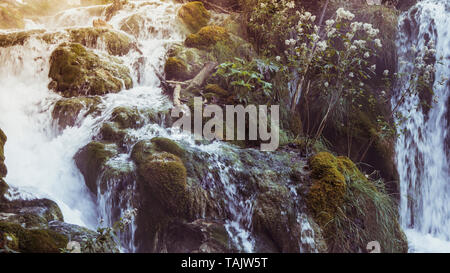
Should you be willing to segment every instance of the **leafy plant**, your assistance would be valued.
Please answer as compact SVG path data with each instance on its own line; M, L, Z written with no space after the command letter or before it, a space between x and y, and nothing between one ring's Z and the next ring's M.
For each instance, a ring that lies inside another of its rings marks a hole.
M234 62L227 62L220 64L214 76L217 78L221 86L226 86L233 95L238 103L247 104L270 99L272 95L272 84L266 80L265 73L273 73L279 70L279 67L272 63L267 63L259 59L249 62L236 57Z

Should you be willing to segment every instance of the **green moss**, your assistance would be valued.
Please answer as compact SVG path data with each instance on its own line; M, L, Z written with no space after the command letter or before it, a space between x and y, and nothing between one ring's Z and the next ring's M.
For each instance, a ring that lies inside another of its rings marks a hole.
M87 114L91 114L97 111L97 107L101 100L97 97L92 98L90 97L80 97L78 98L74 98L62 99L56 102L52 112L52 116L55 121L56 119L60 129L64 129L70 126L74 126L77 120L80 113L83 109L87 109Z
M102 126L100 130L100 133L102 137L102 140L109 142L113 142L119 145L123 142L126 135L126 131L119 129L115 123L107 122L102 125Z
M211 26L207 26L200 29L197 33L189 35L185 41L185 46L190 47L201 49L209 49L215 45L219 42L224 42L228 41L230 37L226 29L218 26L213 25Z
M144 140L136 143L133 148L131 153L131 157L134 162L138 165L139 165L144 162L145 159L153 153L155 152L154 145L150 141Z
M120 63L120 61L112 57L103 59L96 54L85 49L81 44L73 43L69 44L63 43L51 54L49 76L53 81L49 84L49 88L61 93L65 97L92 95L102 95L121 91L124 86L127 90L132 87L132 81L129 69Z
M155 146L156 150L163 152L167 152L175 155L179 157L183 157L185 153L185 152L177 143L172 140L166 138L160 137L156 137L150 140Z
M317 154L309 159L309 163L313 183L307 196L307 205L315 220L323 230L330 252L363 252L368 242L376 240L380 242L383 252L406 252L408 248L405 237L397 221L398 217L395 203L385 191L383 181L370 181L362 174L354 163L348 157L336 157L329 153L323 152Z
M188 198L187 194L186 169L181 160L175 155L163 152L164 153L156 153L149 156L138 166L138 171L142 179L143 186L146 192L158 200L162 204L163 204L167 212L172 215L181 214L185 212L185 206Z
M342 203L344 199L346 188L346 183L344 175L338 170L338 159L330 153L322 152L314 156L309 159L309 164L311 171L311 176L314 180L307 197L307 203L309 208L312 212L317 223L322 226L326 226L328 222L332 220L338 208Z
M13 250L25 253L59 253L61 248L65 248L68 242L67 237L56 232L50 230L40 229L32 229L30 230L22 228L19 224L16 224L4 222L0 222L0 231L7 234L13 235L16 241L15 245L17 246L17 249L13 249Z
M175 44L169 49L168 54L168 58L172 57L176 60L180 60L186 67L186 78L192 78L196 76L208 61L213 61L207 54L207 52L194 48L189 48L181 44ZM182 73L182 77L184 76ZM183 67L180 68L184 69Z
M189 77L187 66L185 62L175 57L169 57L166 62L164 68L164 70L166 75L166 79L171 80L179 80L183 81L188 79Z
M19 32L16 32L4 34L0 34L0 47L8 47L18 45L23 45L28 38L30 37L31 33L28 31L23 31Z
M229 92L224 89L217 84L209 84L205 86L204 90L209 93L212 93L220 97L224 98L229 96L230 95Z
M111 120L112 122L116 122L119 128L122 129L133 128L135 129L140 127L143 123L143 119L136 107L119 107L115 108L111 116Z
M127 54L132 49L133 44L129 37L119 32L112 30L104 28L79 28L67 31L69 32L71 42L76 43L82 44L83 46L96 48L100 45L104 44L109 54L122 56Z
M183 5L178 12L178 16L189 29L190 31L194 32L194 33L198 31L203 27L207 25L211 17L210 13L205 8L202 2L198 1L193 1L195 2L190 2Z
M108 145L98 142L91 142L80 150L75 156L75 161L78 168L79 168L85 179L86 184L93 194L97 194L97 180L103 169L107 161L117 153L115 145Z

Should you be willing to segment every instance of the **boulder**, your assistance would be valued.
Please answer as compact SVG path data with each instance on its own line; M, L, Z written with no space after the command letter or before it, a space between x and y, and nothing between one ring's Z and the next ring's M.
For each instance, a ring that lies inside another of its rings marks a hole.
M7 138L3 131L0 128L0 179L6 176L7 172L7 170L6 166L4 162L5 158L4 153L4 146L6 142ZM0 196L2 195L0 189Z
M211 17L210 13L205 8L202 2L198 1L194 1L185 4L179 9L178 13L178 17L186 26L192 33L196 33L198 31L203 27L207 25Z
M109 93L116 93L122 90L131 88L133 85L129 69L125 66L116 58L105 56L100 56L93 52L76 43L63 43L54 50L51 56L49 76L52 80L48 87L66 97L71 97L95 95L103 95Z
M68 127L72 127L76 125L80 114L84 109L85 111L84 115L92 114L98 112L97 106L100 102L100 99L97 97L79 97L77 98L65 98L60 100L56 102L53 109L52 114L53 119L57 122L59 129L62 130Z
M100 28L96 28L83 28L71 29L67 30L69 34L70 41L74 43L79 43L86 47L93 48L97 48L105 46L108 53L112 55L116 55L121 56L126 55L132 48L136 48L133 42L128 36L124 34L105 27ZM101 24L105 25L106 21Z
M206 26L200 29L197 33L191 34L186 38L185 43L186 46L189 47L201 49L208 49L215 45L219 42L224 42L228 41L230 37L228 32L225 28L218 26L213 25L211 26Z
M104 170L107 162L115 155L117 154L117 146L114 144L106 144L98 142L91 142L80 150L74 157L77 166L83 175L85 179L85 183L92 193L97 194L97 183L98 179Z

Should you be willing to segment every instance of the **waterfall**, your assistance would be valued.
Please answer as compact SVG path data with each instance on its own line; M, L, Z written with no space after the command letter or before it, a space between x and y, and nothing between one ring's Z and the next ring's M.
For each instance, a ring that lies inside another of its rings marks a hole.
M414 59L418 57L415 48L420 49L425 47L431 42L435 44L436 54L436 64L435 81L432 87L437 99L429 110L423 106L416 107L420 99L418 96L407 99L401 106L401 111L404 116L409 117L405 123L401 125L402 133L398 139L396 149L398 170L400 178L400 210L401 222L407 235L410 247L410 252L450 252L450 137L449 133L450 125L450 85L448 79L450 68L450 35L449 30L450 0L423 0L401 16L399 25L398 52L400 60L398 70L401 74L410 75L413 68ZM410 77L398 83L398 88L408 88Z
M132 70L134 88L117 93L103 96L99 105L100 115L85 115L87 110L79 114L76 126L61 130L57 128L51 114L55 103L63 97L48 89L50 55L57 46L68 39L64 33L67 29L81 27L91 27L93 19L105 19L105 6L82 7L65 10L54 16L26 21L26 30L36 30L45 29L45 33L58 34L58 41L48 41L37 37L41 32L31 33L31 37L24 43L0 49L0 83L0 126L8 138L5 148L6 163L8 170L6 181L12 188L8 195L10 199L47 198L55 201L62 210L65 222L96 229L102 219L107 226L112 226L123 214L125 210L134 208L133 199L136 184L133 176L122 178L130 182L125 190L119 189L121 185L115 181L107 181L107 189L99 190L97 198L88 190L83 177L75 164L74 155L97 135L103 123L110 118L114 109L118 107L134 107L140 110L167 110L172 106L170 101L162 92L155 69L162 70L168 48L172 43L184 41L186 33L176 19L179 4L169 1L151 0L147 1L132 1L110 19L109 23L116 30L120 30L126 19L136 14L143 18L140 32L135 36L140 52L132 51L119 59ZM151 122L147 121L145 125L138 129L130 129L128 133L134 143L157 136L167 137L182 142L206 154L205 158L211 169L219 172L219 177L210 177L214 187L225 193L226 214L230 216L226 223L226 228L240 250L246 252L253 251L253 241L250 235L252 200L245 200L239 196L239 186L230 171L230 167L222 161L221 155L233 147L218 142L202 145L195 142L191 136ZM133 222L127 232L120 236L123 252L136 252L134 240L136 227ZM123 169L131 168L130 150L111 159L108 163ZM100 43L93 49L100 54L106 50ZM137 62L141 66L136 69Z

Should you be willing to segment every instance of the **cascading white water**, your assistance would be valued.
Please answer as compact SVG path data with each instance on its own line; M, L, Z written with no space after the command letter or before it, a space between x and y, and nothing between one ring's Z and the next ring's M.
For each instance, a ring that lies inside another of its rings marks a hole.
M133 1L111 18L109 22L116 30L120 29L126 19L135 14L144 19L137 40L140 52L132 51L120 59L131 69L135 88L118 93L102 96L100 106L101 114L97 116L79 114L77 125L60 131L56 127L51 115L54 104L62 97L48 89L49 58L52 52L65 38L64 29L76 27L91 27L93 19L106 18L101 6L76 8L64 11L56 16L27 21L26 29L45 29L49 32L60 32L61 39L54 44L32 37L23 44L0 49L0 83L0 126L8 137L5 149L6 163L8 167L7 183L15 188L10 194L10 198L32 198L25 191L36 197L53 199L61 208L66 222L80 225L95 229L99 224L100 217L109 226L122 215L124 210L133 208L134 185L130 185L126 195L121 197L118 204L113 204L112 197L116 189L113 181L108 181L108 188L96 197L90 193L73 159L76 152L90 142L98 133L102 124L111 117L113 110L118 107L135 107L139 110L152 109L168 109L172 104L162 93L155 70L162 68L166 52L171 43L184 41L185 33L176 20L177 9L181 6L171 1L148 0L150 1ZM242 251L252 252L254 243L250 235L252 200L243 200L238 195L237 186L230 179L229 168L220 162L218 156L227 145L216 143L208 145L198 145L190 136L150 123L139 129L129 129L127 133L136 142L143 139L150 139L154 136L164 136L176 140L181 140L209 154L210 168L216 168L220 175L217 187L224 191L227 205L231 219L227 220L227 229L236 244ZM121 236L123 251L135 252L134 239L135 227L133 223L131 228ZM125 168L130 164L130 154L121 154L107 162ZM100 54L105 51L100 43L95 50ZM141 66L138 70L133 65L141 62Z
M61 133L54 126L51 115L53 104L62 97L48 90L49 56L58 44L50 44L32 37L23 45L0 49L0 82L2 83L0 95L0 126L9 137L5 148L6 162L8 169L7 183L29 193L36 197L45 197L56 201L61 208L66 222L96 228L98 224L98 216L95 201L84 184L84 179L75 165L73 157L78 150L91 141L92 137L98 132L101 122L109 118L113 109L119 106L158 107L163 101L161 91L158 87L158 81L153 67L161 67L167 44L181 40L183 36L175 20L177 5L170 2L145 1L149 4L133 11L146 15L145 17L156 31L153 33L145 32L139 41L146 61L141 85L131 90L105 96L102 100L102 113L100 117L86 117L81 120L80 126L67 128ZM96 17L90 15L90 8L78 8L65 11L51 18L47 18L41 22L27 24L28 29L44 28L56 31L63 30L70 21L77 26L90 26ZM124 16L131 16L130 11L124 10L112 19L111 24L117 29ZM130 68L139 56L135 51L121 58ZM100 212L105 212L108 208L102 208ZM23 194L13 198L23 198ZM107 215L100 216L108 219ZM133 79L136 83L136 74Z
M437 100L429 112L423 110L423 106L416 109L419 97L408 98L401 106L401 111L405 116L410 117L402 127L405 131L398 140L396 149L397 157L397 164L400 177L400 184L401 198L400 209L401 221L407 235L411 252L450 252L450 137L449 133L450 89L448 79L450 72L450 35L449 31L450 19L450 0L423 0L413 7L401 17L399 26L398 53L400 61L398 72L407 75L412 73L414 60L419 53L414 48L421 49L428 45L431 40L435 45L437 59L443 57L442 61L436 63L435 81L433 87ZM398 88L408 88L409 78L399 83Z

